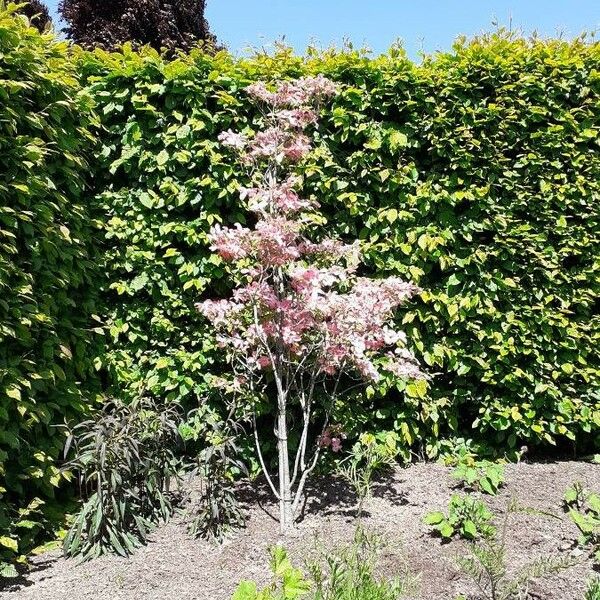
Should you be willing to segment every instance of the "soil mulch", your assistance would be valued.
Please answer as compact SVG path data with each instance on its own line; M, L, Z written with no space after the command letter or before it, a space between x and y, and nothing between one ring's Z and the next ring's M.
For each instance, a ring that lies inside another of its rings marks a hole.
M269 546L283 541L295 565L302 566L307 559L329 549L339 548L351 542L357 524L354 511L355 500L343 482L327 480L316 484L310 490L303 521L292 535L282 540L276 523L265 511L275 512L263 493L257 490L243 495L248 517L247 527L233 534L221 547L189 536L183 518L178 518L161 527L152 535L150 543L128 559L108 556L83 564L62 558L58 551L35 557L30 573L0 592L0 600L228 600L240 579L253 579L261 583L269 582ZM381 561L381 572L390 575L408 569L421 577L418 600L453 600L461 594L470 599L478 598L475 587L456 566L456 557L464 554L464 542L442 543L421 520L431 510L445 510L456 485L450 469L438 464L420 463L398 470L390 477L376 484L373 497L365 503L364 525L382 535L387 542ZM594 491L600 491L600 466L583 462L551 462L507 465L507 483L498 496L483 498L499 517L512 497L525 506L559 515L560 519L527 514L513 515L508 532L508 562L515 570L538 557L554 554L578 556L579 563L568 570L533 583L529 589L529 600L583 600L586 582L593 573L592 562L573 545L579 532L562 511L561 504L565 489L578 480Z

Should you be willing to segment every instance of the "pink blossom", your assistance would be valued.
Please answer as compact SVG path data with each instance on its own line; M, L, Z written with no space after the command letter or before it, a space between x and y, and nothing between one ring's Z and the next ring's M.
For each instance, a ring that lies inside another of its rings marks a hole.
M287 140L283 147L283 154L285 158L292 162L298 162L311 151L311 144L309 138L302 134L297 134Z
M239 133L234 132L230 129L220 133L218 139L223 145L237 149L243 149L246 145L247 141L246 137Z
M329 97L335 95L337 92L337 85L333 82L325 77L321 73L315 77L305 77L298 80L297 85L305 90L308 95L312 98Z
M272 286L265 282L252 281L252 282L235 290L232 296L237 303L248 305L259 305L272 310L278 306L279 300L275 291Z
M303 129L317 122L317 114L312 110L297 108L295 109L287 109L281 110L275 113L275 118L281 123L289 127L294 128Z
M196 304L197 310L212 322L217 327L221 327L228 324L233 314L241 309L241 306L233 302L226 300L206 300Z
M297 291L301 291L315 287L318 285L319 277L319 272L317 268L313 267L306 267L298 266L290 272L291 282L292 287Z
M346 280L348 275L347 270L338 266L323 268L295 266L289 272L291 286L298 295L304 306L318 312L322 319L328 314L328 309L330 305L326 299L327 291L337 284Z
M265 355L262 355L257 359L257 363L260 368L264 369L270 366L271 365L271 361L269 357Z
M252 231L237 224L233 229L224 229L219 226L213 227L208 237L212 244L211 248L215 251L225 260L229 261L234 260L238 260L247 256L248 252L248 248L252 238Z
M257 251L257 255L261 262L266 266L282 266L298 258L300 254L297 243L298 233L298 223L291 221L284 217L270 216L258 221L255 230L255 235Z
M406 343L406 336L403 332L394 330L394 329L388 326L384 326L382 329L382 340L384 345L388 346L392 346L398 344L399 342Z
M281 107L288 106L295 107L305 105L323 98L334 95L337 91L337 85L322 75L318 75L315 77L303 77L295 81L283 81L278 84L275 91L269 90L263 81L259 81L250 85L246 89L246 93L250 96L258 100L274 107Z
M249 209L255 212L275 212L290 213L313 207L315 207L316 203L301 198L293 188L299 183L296 177L289 177L280 183L262 187L246 188L244 187L240 188L240 196L242 200L247 200Z
M407 380L414 379L423 379L425 376L413 356L409 359L400 359L397 357L385 363L384 368L389 372L399 378Z
M263 131L258 132L251 142L249 150L249 155L254 158L274 158L281 154L282 150L282 146L286 138L285 132L281 129L277 127L271 127Z
M274 159L280 162L286 160L293 162L297 162L303 158L311 150L311 146L309 138L303 134L295 132L288 132L279 127L271 127L263 131L258 132L250 142L248 156L251 159Z
M309 103L311 99L309 94L300 83L299 85L300 79L294 82L286 81L281 82L278 86L274 106L280 107L285 106L299 106Z
M276 93L269 91L266 86L264 82L260 81L254 83L250 85L245 88L246 93L255 99L266 103L271 104L275 102L276 97Z
M380 378L380 374L373 363L369 360L364 358L360 358L353 361L357 369L366 379L374 381L378 381Z
M294 353L296 354L302 345L304 334L315 329L316 321L314 315L310 310L303 310L301 306L297 303L292 302L287 310L283 310L283 322L279 334L283 343Z
M283 81L278 84L275 91L269 90L264 82L255 82L246 88L246 92L255 99L274 107L299 107L333 95L337 92L337 85L322 75L314 77L307 77L301 78L295 81Z

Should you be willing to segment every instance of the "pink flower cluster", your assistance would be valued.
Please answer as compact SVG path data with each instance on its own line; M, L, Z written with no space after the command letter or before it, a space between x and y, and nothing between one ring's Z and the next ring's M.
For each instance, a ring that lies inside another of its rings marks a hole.
M218 139L222 144L239 152L243 162L248 164L261 160L296 163L306 156L311 150L310 140L302 131L317 122L317 115L312 105L321 99L335 94L337 89L335 84L323 76L303 78L292 82L288 81L279 83L274 91L270 91L264 82L258 82L247 87L246 91L250 96L267 104L271 109L268 119L271 125L250 139L243 135L229 130L219 134Z
M257 222L254 230L242 227L238 224L235 228L225 229L215 225L208 237L212 244L211 248L219 254L225 261L235 261L251 256L260 262L264 267L272 267L285 265L300 257L300 249L298 243L299 224L286 218L285 216L269 215Z
M299 182L298 178L294 177L289 177L280 183L260 187L246 188L242 187L240 190L240 196L243 201L248 201L248 206L251 211L259 213L272 212L279 212L283 214L292 213L311 208L316 208L316 203L300 197L298 193L294 188Z
M379 357L382 350L397 345L403 338L403 334L394 330L390 325L395 310L399 305L419 291L418 287L395 278L373 280L365 278L355 278L354 285L349 292L342 294L330 292L320 304L320 308L325 316L326 340L321 366L324 372L332 374L343 368L345 364L351 364L367 379L377 380L380 375L374 360ZM408 366L416 364L411 355L396 355L392 352L388 356L385 366L394 364L394 370L405 364L406 371L412 370Z
M289 272L284 295L270 283L256 281L235 291L232 301L206 301L199 306L202 313L210 319L219 333L223 335L219 341L232 350L242 350L256 357L257 353L263 356L265 347L285 349L288 358L298 358L313 353L316 367L323 373L331 375L350 366L367 379L377 380L380 376L378 361L381 368L400 377L410 378L420 376L420 370L412 355L399 344L405 342L404 334L395 330L390 324L395 308L419 289L396 278L377 280L352 277L345 268L338 266L327 268L304 267L295 264ZM335 291L336 285L353 279L350 291L343 293ZM259 364L263 369L270 365L263 357Z
M291 128L304 129L311 125L316 124L317 120L317 114L312 110L298 108L300 109L285 109L275 113L275 118L281 123L286 125Z
M277 126L274 126L256 134L254 138L246 145L240 148L246 147L247 152L244 156L244 161L249 161L259 159L272 159L282 162L286 160L293 163L298 162L311 150L310 140L306 135Z
M346 439L346 434L341 430L341 426L337 425L330 426L325 429L319 439L319 446L323 448L330 447L333 452L339 452L342 448L342 441Z
M219 254L224 260L229 261L238 260L246 257L253 240L253 232L247 228L242 227L237 223L234 228L225 229L218 225L212 228L208 238L212 244L211 249Z
M344 269L344 273L354 270L359 257L359 249L357 244L348 245L332 239L326 239L318 243L309 242L301 236L301 224L297 221L291 220L285 213L292 212L290 208L297 208L311 205L306 201L301 200L294 192L280 189L272 191L256 188L244 191L244 195L257 205L263 201L279 209L279 213L263 215L257 222L254 231L236 224L234 228L225 229L220 226L214 226L208 236L212 248L226 261L236 261L250 256L258 260L265 266L283 266L303 257L310 259L318 258L328 261L346 259L350 264Z
M218 135L218 140L222 145L236 149L240 150L244 149L247 143L247 138L243 135L239 133L233 132L230 128L229 130L222 132Z
M405 347L405 336L393 326L394 313L397 307L419 291L417 287L394 277L376 280L356 276L355 271L359 258L358 243L349 245L334 239L313 242L305 236L309 221L301 211L317 208L317 204L301 198L296 189L301 181L289 173L289 166L310 152L311 142L303 130L316 122L315 106L320 99L335 93L337 87L323 76L281 83L270 91L263 82L247 87L248 94L272 108L266 119L268 126L250 139L230 130L219 135L220 142L240 152L242 163L247 156L254 167L259 159L266 162L265 172L255 187L240 188L240 196L259 217L253 229L237 225L232 228L214 227L209 236L213 249L226 261L245 260L243 275L249 282L236 289L231 300L208 300L199 304L198 309L215 327L218 343L250 371L278 369L282 363L303 365L322 377L346 371L357 372L366 379L377 380L382 370L407 378L422 376L416 361ZM339 450L341 437L330 432L321 439L323 444Z
M264 82L257 82L247 87L246 92L255 99L274 107L297 107L313 103L317 100L333 96L337 91L337 86L330 80L321 75L314 77L306 77L293 81L284 81L279 83L274 91L269 90Z

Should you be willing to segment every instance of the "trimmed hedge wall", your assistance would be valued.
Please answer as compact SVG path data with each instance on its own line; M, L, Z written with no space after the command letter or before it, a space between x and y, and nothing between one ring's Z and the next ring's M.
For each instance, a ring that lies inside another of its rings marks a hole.
M106 223L110 349L102 359L120 393L138 394L141 389L191 407L205 392L205 374L220 367L212 338L192 306L201 297L224 292L224 265L207 249L206 232L215 222L245 221L235 190L242 182L215 140L220 131L254 126L255 115L242 90L251 81L320 72L343 84L343 90L324 115L316 153L303 168L305 192L319 199L328 218L327 226L346 239L361 238L371 273L400 274L426 290L402 317L418 356L435 375L429 386L386 383L379 389L368 389L373 405L360 414L350 407L339 415L347 430L395 428L410 448L435 455L444 437L469 437L502 451L521 446L571 442L581 445L597 444L600 427L600 152L600 43L516 39L499 34L455 45L452 52L431 57L416 66L398 48L375 60L356 52L328 53L299 58L288 52L236 61L223 52L212 58L199 53L168 63L152 52L84 55L80 64L102 121L99 166Z
M11 6L0 9L0 369L0 576L4 559L29 551L53 525L65 501L54 497L68 476L57 469L64 436L58 426L66 419L80 420L94 401L99 384L94 368L104 373L103 389L128 398L146 392L190 408L207 394L207 375L224 368L210 332L192 305L202 297L228 293L225 266L209 250L205 234L214 223L245 221L236 190L243 182L215 139L223 129L255 128L257 117L242 90L249 82L321 72L341 83L343 90L323 116L315 153L303 167L305 193L321 201L329 229L349 240L361 238L369 274L397 274L420 284L425 291L401 316L418 356L435 376L429 385L388 382L366 391L372 405L349 402L337 415L347 431L396 429L406 449L434 456L450 438L470 438L493 451L570 442L579 450L600 447L600 43L516 39L500 34L457 44L452 51L413 65L398 48L375 60L350 50L297 57L282 49L276 56L237 60L222 52L211 58L198 52L168 63L153 52L84 53L28 27Z
M80 419L89 409L90 399L83 384L92 370L92 358L97 354L92 327L95 269L91 243L94 233L86 206L90 198L84 195L84 172L89 168L82 155L91 148L91 138L87 128L91 114L89 98L82 96L66 43L58 43L51 35L42 35L22 18L13 16L15 6L0 7L0 576L4 559L29 552L60 511L61 503L54 502L55 492L67 475L61 474L56 463L64 444L64 434L56 427L69 418Z

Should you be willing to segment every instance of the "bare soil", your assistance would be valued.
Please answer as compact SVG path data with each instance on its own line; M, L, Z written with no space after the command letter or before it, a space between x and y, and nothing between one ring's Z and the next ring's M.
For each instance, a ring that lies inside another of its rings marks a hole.
M244 496L248 518L247 527L233 534L221 547L188 535L184 518L180 517L161 527L152 535L151 542L129 559L108 556L83 564L65 559L56 551L34 558L32 571L0 592L0 600L228 600L240 579L253 579L263 584L268 581L269 546L283 542L297 566L327 549L339 548L352 540L356 526L354 497L342 482L328 480L316 483L310 490L304 518L294 533L282 540L276 523L264 510L276 514L262 490L247 491ZM449 468L436 464L419 463L399 470L375 486L374 497L367 501L363 521L365 526L381 534L388 542L381 559L382 574L391 575L406 568L420 576L419 600L453 600L462 593L469 600L478 598L476 588L457 567L455 558L466 551L463 542L442 543L421 520L431 510L445 510L456 485ZM523 505L556 514L562 518L546 518L531 514L517 514L511 520L508 535L509 564L516 569L541 556L558 554L578 556L579 563L568 570L533 583L529 589L529 600L583 600L587 580L593 574L592 561L573 545L579 532L562 511L561 504L565 488L579 480L592 490L600 491L600 466L584 462L551 462L508 465L506 485L498 496L483 498L499 518L512 497Z

